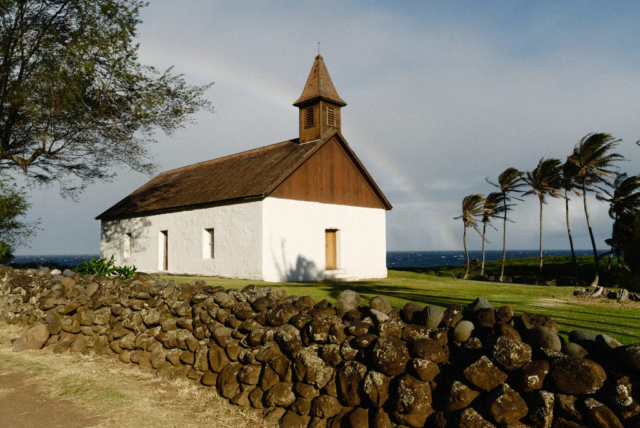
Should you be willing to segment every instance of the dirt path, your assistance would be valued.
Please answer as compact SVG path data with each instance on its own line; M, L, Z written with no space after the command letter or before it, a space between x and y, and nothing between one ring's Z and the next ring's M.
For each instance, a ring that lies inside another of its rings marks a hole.
M26 428L30 427L65 428L145 428L149 427L178 428L197 428L214 426L218 428L274 428L273 424L266 422L262 413L253 409L234 406L216 394L215 388L208 388L182 378L169 379L157 378L153 372L140 370L136 365L118 362L115 358L67 353L55 355L49 347L39 351L13 352L11 339L20 336L22 329L0 323L0 428Z
M96 415L92 415L70 400L45 396L34 388L35 379L31 374L4 366L0 363L0 427L13 428L39 428L43 427L56 428L62 427L81 428L96 427L101 419Z

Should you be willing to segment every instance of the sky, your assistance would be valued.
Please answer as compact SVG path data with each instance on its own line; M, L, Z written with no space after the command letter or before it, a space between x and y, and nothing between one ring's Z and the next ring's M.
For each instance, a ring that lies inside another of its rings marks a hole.
M159 172L298 137L298 112L292 103L300 96L319 46L337 92L348 105L342 109L342 133L393 206L387 213L387 247L389 251L462 250L463 222L452 219L460 214L462 198L473 193L487 194L495 190L485 179L495 180L508 166L531 171L544 156L565 160L582 137L593 132L607 132L622 140L616 150L628 160L620 164L620 172L640 174L640 98L640 2L554 1L268 1L154 0L141 12L139 62L163 70L171 66L193 86L215 82L206 94L216 111L198 113L193 123L169 136L157 134L158 143L150 147ZM28 189L32 206L27 221L39 220L41 229L28 248L18 248L15 254L99 254L100 224L95 217L149 180L151 176L118 168L115 180L92 185L75 201L61 198L58 187ZM530 196L516 206L507 227L507 249L536 249L539 245L539 202ZM544 207L544 249L568 249L564 199L554 199ZM607 206L590 195L588 204L598 249L603 252L612 227ZM591 249L582 200L574 195L570 202L570 220L576 249ZM502 224L487 232L489 250L502 250ZM470 249L480 249L481 238L472 232L467 239Z

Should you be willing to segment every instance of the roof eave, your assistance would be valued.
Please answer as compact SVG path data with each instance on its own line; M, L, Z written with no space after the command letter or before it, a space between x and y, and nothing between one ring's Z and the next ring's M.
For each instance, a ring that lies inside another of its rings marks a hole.
M232 198L211 202L196 204L183 205L153 210L143 211L132 213L109 216L107 214L109 210L106 211L95 218L95 220L120 220L130 218L143 217L171 212L180 211L190 209L201 209L221 205L225 205L231 203L249 202L256 200L264 199L268 194L257 194L236 198Z
M304 99L302 98L299 99L292 105L301 108L311 104L314 104L321 100L330 102L339 106L343 107L347 105L347 103L340 99L336 99L322 95Z

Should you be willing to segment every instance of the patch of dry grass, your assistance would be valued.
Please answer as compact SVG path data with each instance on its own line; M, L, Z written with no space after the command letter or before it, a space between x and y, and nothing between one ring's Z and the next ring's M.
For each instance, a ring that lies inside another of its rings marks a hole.
M64 397L103 419L99 427L139 428L144 427L195 427L214 426L218 428L265 428L274 427L265 421L262 412L253 409L234 406L224 399L218 396L214 388L208 388L185 379L159 379L152 373L139 370L137 366L123 364L113 358L72 354L53 354L50 349L13 353L10 341L21 333L22 329L0 323L0 364L9 369L28 373L29 382L43 394L52 397Z

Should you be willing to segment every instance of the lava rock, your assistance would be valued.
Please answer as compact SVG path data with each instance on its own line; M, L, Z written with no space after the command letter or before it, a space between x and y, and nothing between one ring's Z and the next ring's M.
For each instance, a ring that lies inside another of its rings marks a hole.
M531 392L542 388L544 380L549 372L550 367L550 363L544 360L536 360L528 363L521 367L515 376L519 385L521 390L525 392Z
M423 309L423 317L425 320L425 326L432 330L436 330L442 321L444 315L444 311L440 306L429 305Z
M431 406L432 399L430 386L428 382L421 381L408 374L403 374L398 380L396 394L396 410L401 413L416 414L433 413Z
M293 383L289 382L279 382L273 386L266 392L264 396L264 400L267 405L271 407L277 406L278 407L287 407L295 401L296 397L293 391Z
M442 363L446 361L447 357L442 346L438 342L433 339L419 339L411 343L412 352L415 357L437 363Z
M534 349L545 348L560 352L562 348L562 344L560 339L556 332L547 327L541 326L536 326L528 330L524 340Z
M464 377L475 386L486 391L490 391L507 380L508 375L496 367L486 356L483 356L463 371Z
M463 343L467 341L471 335L471 334L475 327L471 321L463 320L458 323L454 329L453 334L455 342Z
M343 315L352 310L358 308L361 304L361 299L358 293L352 290L344 290L339 296L336 302L335 306L338 316L342 317Z
M566 357L555 362L551 367L549 377L560 393L567 394L593 394L603 386L607 377L603 367L591 360L575 357Z
M395 376L404 373L407 363L410 358L406 343L400 340L393 338L385 338L383 337L378 340L374 346L373 351L373 362L376 370L390 376Z
M389 301L385 298L380 296L376 296L370 300L370 308L379 311L387 315L391 312L393 308Z
M489 401L489 412L495 421L502 425L514 424L528 414L528 406L521 396L507 384L503 383L492 392Z
M412 324L422 324L422 315L423 307L416 303L408 302L403 308L401 312L402 317L405 322Z
M361 391L364 378L367 372L367 367L363 364L355 361L351 361L344 364L336 373L336 383L339 399L348 406L359 406L361 402Z
M531 347L524 343L515 341L505 337L499 337L496 341L492 349L492 358L501 366L510 371L520 368L525 364L531 361Z
M616 415L605 405L592 398L588 398L584 400L584 413L585 419L589 421L589 426L596 428L623 428L622 424Z
M469 406L473 400L479 396L480 392L474 390L461 382L455 381L447 391L445 401L445 411L451 411L460 410Z
M381 407L385 404L389 397L389 386L392 378L376 371L369 371L364 378L363 387L364 392L375 407Z

